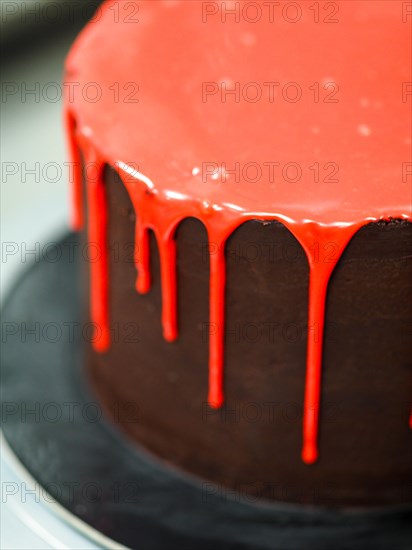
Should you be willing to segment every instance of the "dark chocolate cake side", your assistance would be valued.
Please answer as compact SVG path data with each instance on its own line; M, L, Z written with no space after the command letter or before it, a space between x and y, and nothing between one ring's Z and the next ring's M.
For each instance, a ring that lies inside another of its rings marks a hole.
M213 410L207 405L208 362L208 336L216 327L210 326L208 313L210 244L200 221L189 219L182 222L177 233L179 339L172 345L163 340L159 316L161 305L159 261L154 235L150 240L153 281L152 292L143 296L136 293L133 256L135 216L131 201L118 175L107 167L105 177L109 210L110 304L113 339L108 353L91 352L88 367L93 387L109 414L121 405L137 411L133 422L124 422L121 428L132 438L172 464L217 484L223 493L233 490L259 499L338 506L380 506L411 502L411 478L412 438L408 423L412 377L410 372L412 311L412 224L406 221L375 222L365 226L351 240L332 276L327 300L320 430L320 455L316 464L308 466L300 458L307 332L316 334L316 327L307 327L308 269L306 257L298 242L281 223L252 221L241 226L227 242L227 268L225 358L226 403L221 410Z

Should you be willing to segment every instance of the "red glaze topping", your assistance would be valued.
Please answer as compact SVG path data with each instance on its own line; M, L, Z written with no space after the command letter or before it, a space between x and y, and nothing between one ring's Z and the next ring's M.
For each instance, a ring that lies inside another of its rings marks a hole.
M308 464L317 460L325 304L329 277L351 237L367 222L397 218L411 220L410 150L411 144L410 26L411 16L405 10L405 2L391 0L379 2L202 2L182 0L153 0L134 2L108 1L80 36L68 57L66 69L66 102L67 124L73 161L79 166L79 148L86 162L90 241L100 247L100 259L91 268L91 317L102 331L95 348L104 352L110 345L108 294L107 207L102 173L106 163L117 169L129 193L136 212L136 244L137 292L146 293L150 288L148 229L155 231L161 259L162 319L164 337L172 343L178 336L175 230L184 217L197 217L206 226L210 245L210 324L209 381L209 404L217 408L224 402L225 242L237 227L248 220L279 220L291 231L305 250L310 268L309 295L307 372L304 406L302 459ZM76 169L74 187L74 227L82 227L81 170Z

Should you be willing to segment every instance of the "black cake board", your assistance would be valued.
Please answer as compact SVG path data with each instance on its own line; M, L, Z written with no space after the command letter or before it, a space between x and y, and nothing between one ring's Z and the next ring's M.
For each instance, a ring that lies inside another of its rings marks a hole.
M410 550L412 546L412 507L372 510L340 510L313 508L283 504L249 502L221 492L202 482L175 470L126 439L117 426L106 420L85 376L84 361L87 338L82 333L87 302L81 282L79 265L80 243L77 235L71 234L47 251L47 256L30 266L9 295L2 312L2 338L3 342L1 379L2 425L5 436L14 453L29 472L65 509L111 539L133 549L152 550L332 550Z

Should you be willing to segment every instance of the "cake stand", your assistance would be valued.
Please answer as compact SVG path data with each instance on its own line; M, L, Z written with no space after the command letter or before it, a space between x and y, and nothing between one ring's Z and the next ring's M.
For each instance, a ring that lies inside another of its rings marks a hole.
M39 485L43 501L50 504L52 513L102 547L125 547L147 550L208 550L218 548L222 550L349 550L408 550L412 539L412 507L366 510L341 510L313 508L285 504L246 502L233 494L224 497L210 484L176 470L127 440L118 428L106 419L85 375L84 359L87 348L85 297L79 269L80 255L79 236L70 234L48 251L47 256L29 268L10 293L2 314L2 425L9 455L18 466L20 478L28 476ZM20 497L20 506L29 511L27 501Z

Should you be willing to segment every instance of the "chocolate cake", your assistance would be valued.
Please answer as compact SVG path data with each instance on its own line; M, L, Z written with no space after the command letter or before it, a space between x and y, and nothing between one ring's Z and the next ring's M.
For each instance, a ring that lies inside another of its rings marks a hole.
M310 3L290 3L276 10L275 3L254 3L157 0L133 3L106 2L100 17L87 26L68 57L66 69L66 118L74 171L74 227L83 231L88 250L96 251L89 263L90 320L94 323L95 338L86 360L90 383L109 416L121 406L134 417L115 424L128 437L188 475L197 475L217 491L245 494L248 498L342 507L396 505L412 502L412 434L410 429L412 292L411 154L410 29L403 2L333 2L316 10ZM126 4L135 5L134 14L126 12Z

